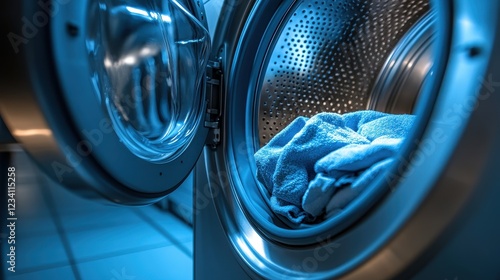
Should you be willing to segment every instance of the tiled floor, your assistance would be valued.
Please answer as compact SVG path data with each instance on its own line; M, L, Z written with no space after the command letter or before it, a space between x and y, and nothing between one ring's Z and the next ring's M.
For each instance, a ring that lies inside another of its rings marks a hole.
M127 207L107 205L81 198L44 177L34 168L24 154L16 153L14 165L17 169L16 209L17 213L16 230L16 273L6 271L5 265L0 266L6 274L2 279L18 280L57 279L81 279L85 280L104 279L108 280L177 279L193 279L193 233L192 228L172 214L153 206L141 207ZM6 232L2 236L2 260L5 259Z

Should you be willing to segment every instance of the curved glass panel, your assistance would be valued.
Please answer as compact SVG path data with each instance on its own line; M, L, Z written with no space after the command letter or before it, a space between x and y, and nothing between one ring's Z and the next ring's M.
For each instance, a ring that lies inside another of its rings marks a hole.
M139 157L152 162L167 162L176 158L190 143L203 116L204 92L202 85L210 47L209 33L200 21L193 14L194 4L173 0L156 1L152 0L100 0L91 2L88 20L89 24L86 39L88 54L92 69L91 77L97 93L113 123L115 131L129 150Z

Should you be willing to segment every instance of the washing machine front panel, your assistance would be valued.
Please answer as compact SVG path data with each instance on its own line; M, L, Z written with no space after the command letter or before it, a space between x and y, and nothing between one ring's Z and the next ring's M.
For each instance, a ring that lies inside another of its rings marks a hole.
M416 90L419 94L410 93L410 101L399 102L400 95L378 96L369 105L391 111L398 102L419 116L419 120L399 156L399 161L388 173L374 181L372 186L386 186L381 190L392 190L375 197L369 212L352 211L339 223L326 220L323 224L291 229L270 211L267 196L259 187L256 177L253 154L261 145L261 119L258 104L272 106L279 111L288 100L279 100L271 104L259 98L262 82L267 83L268 79L260 79L259 70L273 64L266 57L270 44L278 37L276 27L288 20L286 16L295 12L293 8L304 3L325 3L329 1L277 1L272 2L256 2L245 27L240 29L226 29L240 35L239 42L228 37L224 45L225 50L233 50L235 55L224 66L227 83L226 104L224 111L223 145L217 150L205 150L208 178L218 215L228 240L242 267L251 275L268 279L291 277L302 279L332 279L342 277L349 279L388 279L415 269L421 259L440 236L456 222L455 218L474 192L479 190L480 168L463 169L467 153L479 166L488 162L496 155L477 154L473 156L470 152L476 145L470 135L478 129L491 138L482 150L491 149L498 138L498 128L483 125L485 115L493 116L491 109L498 105L498 98L490 98L490 103L479 109L455 111L450 108L472 108L484 93L488 97L488 86L483 83L488 71L498 75L493 60L498 54L498 3L457 1L430 1L435 16L429 18L424 13L394 44L394 51L388 51L385 58L381 58L382 71L372 74L372 88L365 91L373 94L387 89L400 93L407 89ZM286 89L293 92L296 88L292 82ZM388 83L385 77L395 78L396 82ZM236 17L232 26L241 25ZM395 65L396 71L384 65ZM460 192L452 188L460 184ZM406 61L400 60L405 56L410 59Z
M63 184L75 189L92 190L116 202L130 204L144 204L160 199L175 189L190 172L204 147L208 129L205 125L206 102L204 84L210 41L202 1L94 1L56 2L44 5L24 1L11 7L17 16L5 17L13 31L22 34L26 29L19 20L23 18L36 19L43 13L47 21L27 43L14 46L19 54L9 60L18 67L25 67L15 78L2 84L2 114L14 135L52 177Z

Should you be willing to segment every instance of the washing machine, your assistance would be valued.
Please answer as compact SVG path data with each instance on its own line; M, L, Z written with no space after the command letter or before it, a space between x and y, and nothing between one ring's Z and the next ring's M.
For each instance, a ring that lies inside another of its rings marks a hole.
M499 1L421 0L331 0L219 1L216 23L208 31L207 13L201 0L89 0L83 1L45 0L37 1L9 1L1 12L5 47L2 51L1 116L14 137L48 175L61 185L92 199L133 206L153 203L172 193L193 171L194 273L196 279L500 279L500 226L498 222L500 191L500 95L500 5ZM270 210L269 195L256 178L255 153L299 116L311 116L323 112L345 113L370 109L397 114L415 114L417 119L391 167L373 180L362 193L337 214L317 224L291 225Z

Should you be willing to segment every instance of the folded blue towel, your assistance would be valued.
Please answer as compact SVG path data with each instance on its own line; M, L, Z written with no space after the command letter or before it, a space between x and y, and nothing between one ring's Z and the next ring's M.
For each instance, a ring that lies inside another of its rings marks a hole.
M332 113L321 113L311 118L299 117L277 135L265 146L256 152L257 177L266 187L271 195L271 207L274 212L283 215L296 224L313 222L326 211L333 212L341 210L360 193L370 183L373 178L387 168L413 123L414 115L393 115L372 111L362 111L343 115Z

